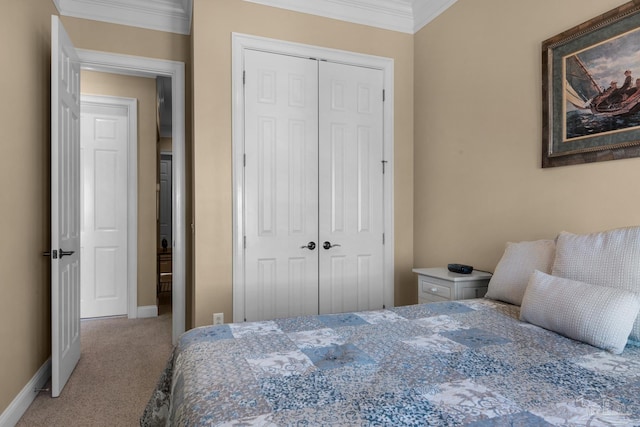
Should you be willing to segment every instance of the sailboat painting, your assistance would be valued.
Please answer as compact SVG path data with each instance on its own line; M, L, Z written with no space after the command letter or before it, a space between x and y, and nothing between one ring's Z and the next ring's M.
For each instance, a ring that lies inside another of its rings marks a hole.
M640 29L636 29L563 57L565 113L565 142L598 134L628 130L632 128L640 127Z
M640 157L640 0L632 0L545 40L542 45L542 168Z

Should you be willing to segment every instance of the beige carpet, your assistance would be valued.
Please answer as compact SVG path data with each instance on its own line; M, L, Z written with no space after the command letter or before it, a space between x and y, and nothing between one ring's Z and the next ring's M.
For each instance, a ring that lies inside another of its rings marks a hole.
M49 392L41 392L16 426L137 426L146 404L171 353L171 313L165 308L157 318L129 320L125 318L115 318L81 321L81 339L82 349L80 361L59 398L52 399Z

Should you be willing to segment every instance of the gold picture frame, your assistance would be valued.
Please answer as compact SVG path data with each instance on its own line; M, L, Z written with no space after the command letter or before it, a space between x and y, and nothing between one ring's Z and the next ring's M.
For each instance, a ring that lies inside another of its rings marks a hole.
M542 116L543 121L542 138L542 168L553 167L636 157L640 157L640 0L635 0L623 5L542 42Z

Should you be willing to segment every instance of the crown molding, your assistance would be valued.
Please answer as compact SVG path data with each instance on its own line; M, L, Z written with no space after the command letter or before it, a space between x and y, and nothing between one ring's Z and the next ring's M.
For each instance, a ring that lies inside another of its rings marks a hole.
M371 26L410 34L414 34L456 2L457 0L288 0L243 0L249 2ZM52 0L61 15L113 23L188 35L191 31L193 0Z
M413 15L410 5L407 1L379 0L307 0L303 1L297 0L244 0L254 3L316 15L354 23L367 25L405 33L413 33Z
M243 0L250 2L315 15L406 33L413 34L458 0L307 0L303 1L297 0Z
M458 0L413 0L413 8L414 22L413 33L416 33L426 25L454 4Z
M192 0L53 0L54 3L61 15L150 29L187 35L191 33L192 10Z

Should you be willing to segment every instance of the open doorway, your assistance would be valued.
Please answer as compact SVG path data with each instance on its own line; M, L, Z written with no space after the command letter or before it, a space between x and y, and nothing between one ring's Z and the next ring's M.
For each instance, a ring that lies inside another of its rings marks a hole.
M172 316L172 337L175 344L180 334L185 331L185 314L186 310L185 287L186 265L185 255L186 209L185 198L186 194L185 183L185 121L184 112L185 86L184 63L175 61L162 60L78 49L78 53L83 69L124 75L145 77L154 79L160 76L169 77L171 82L172 104L171 108L172 116L172 128L171 132L172 146L172 294L171 302ZM139 317L137 312L138 306L137 295L130 294L129 307L130 305L129 317ZM135 307L133 314L131 307ZM156 159L155 154L152 159Z
M172 211L173 200L172 195L172 110L171 78L159 76L156 80L158 129L157 160L157 240L157 270L158 274L156 295L159 315L163 315L171 311L172 289L173 282L172 257L173 238Z
M175 144L173 193L174 251L173 266L175 295L172 302L172 340L174 344L185 329L185 272L185 220L186 206L184 202L186 194L185 165L185 106L184 63L76 49L55 14L51 18L51 243L52 249L44 254L57 261L51 263L51 347L52 397L58 397L78 362L80 357L80 223L81 208L80 203L80 98L81 68L89 70L150 77L164 75L172 78L172 91L175 95L172 113L176 125L171 135ZM137 317L137 295L130 286L129 317Z
M172 178L172 153L166 149L170 149L170 142L161 138L160 143L162 146L159 156L158 163L158 205L157 240L158 244L157 255L157 269L158 273L157 286L157 294L158 314L161 315L171 312L172 282L173 281L172 266L172 214L171 210L172 200L171 188Z
M83 70L81 74L81 151L83 220L81 229L82 267L81 318L90 318L127 315L133 317L154 317L162 313L171 313L171 287L172 281L171 239L172 208L171 164L160 164L157 157L163 152L171 153L171 111L162 111L170 101L170 78L161 78L169 81L168 88L158 91L159 79ZM137 307L127 308L128 290L137 296ZM165 235L158 237L156 222L158 215L157 202L160 207L160 223ZM156 186L163 188L157 195ZM127 234L131 239L127 246ZM164 253L157 251L162 246Z

